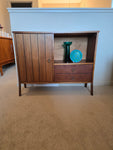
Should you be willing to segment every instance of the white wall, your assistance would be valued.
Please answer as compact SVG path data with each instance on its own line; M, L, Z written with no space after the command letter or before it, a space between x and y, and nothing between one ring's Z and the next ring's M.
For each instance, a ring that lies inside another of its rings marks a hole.
M66 8L71 7L85 7L83 8L88 7L86 8L93 7L102 7L106 8L109 7L110 9L111 5L111 1L113 0L54 0L56 1L50 0L0 0L0 24L2 24L2 27L3 25L5 31L9 33L10 33L11 29L10 31L10 26L9 15L6 8L11 7L11 2L32 2L32 7L49 7L47 8L52 7L68 7Z
M98 45L97 51L96 62L94 79L94 83L97 85L107 85L113 83L113 9L25 9L9 9L10 14L11 28L12 31L38 31L59 32L70 32L83 31L87 31L100 30Z
M111 7L113 8L113 0L112 1Z

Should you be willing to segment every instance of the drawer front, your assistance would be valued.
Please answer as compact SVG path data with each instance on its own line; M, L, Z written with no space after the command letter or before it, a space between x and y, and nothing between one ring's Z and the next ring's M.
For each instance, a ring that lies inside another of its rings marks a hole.
M55 74L55 81L58 82L91 82L92 80L92 74L90 73L86 74Z
M59 73L62 74L67 74L80 73L78 74L85 73L91 73L93 70L93 64L85 64L83 65L66 65L68 66L64 65L58 65L54 66L55 68L54 67L55 71L55 74Z

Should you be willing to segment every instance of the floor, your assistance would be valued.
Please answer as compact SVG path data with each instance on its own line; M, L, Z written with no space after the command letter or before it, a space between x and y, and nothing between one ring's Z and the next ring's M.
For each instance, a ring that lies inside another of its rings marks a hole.
M22 95L20 98L18 95L18 91L16 75L16 70L14 64L4 68L4 75L2 78L0 75L0 150L113 150L113 86L109 86L97 87L94 88L94 96L91 96L88 89L82 86L74 86L66 87L62 86L58 87L30 87L26 89L22 88Z

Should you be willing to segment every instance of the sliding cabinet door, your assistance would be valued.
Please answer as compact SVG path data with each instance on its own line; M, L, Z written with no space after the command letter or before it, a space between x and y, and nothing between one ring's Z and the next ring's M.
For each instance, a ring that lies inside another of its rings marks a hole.
M31 34L31 48L32 54L31 52L32 57L32 61L33 75L33 81L35 82L39 82L39 78L40 80L39 75L39 67L40 69L39 62L39 57L38 42L38 35L36 34Z
M53 82L53 34L38 34L38 43L39 55L40 71L40 82Z
M37 34L24 34L23 37L24 44L25 58L26 65L27 81L28 83L35 82L39 82L39 55L37 41Z
M17 63L18 67L19 77L21 83L29 83L48 82L53 82L53 34L46 34L28 33L24 33L20 34L16 34L14 35L15 39L15 46L17 58Z
M27 82L26 70L25 55L24 49L23 36L22 34L14 34L14 40L16 53L17 65L18 69L19 81L22 83Z
M54 66L53 68L54 60L54 56L53 52L54 44L54 35L52 34L45 34L45 40L46 54L46 71L47 75L46 76L46 80L49 82L53 82L53 77L54 69L53 71Z
M17 58L17 62L19 77L21 83L26 82L26 83L30 83L39 82L39 54L37 42L37 36L39 35L35 34L15 34L14 36L15 42L15 46Z

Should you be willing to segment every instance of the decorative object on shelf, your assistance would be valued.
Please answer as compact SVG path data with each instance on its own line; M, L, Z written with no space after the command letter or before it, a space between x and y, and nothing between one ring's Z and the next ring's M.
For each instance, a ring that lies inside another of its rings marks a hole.
M82 52L80 50L76 50L76 49L72 51L70 55L70 57L71 61L76 63L81 61L82 59Z
M12 38L9 33L8 33L4 31L2 25L0 23L0 36L3 37Z
M2 30L3 28L1 24L0 25L0 36L2 36Z
M66 42L64 42L65 54L65 61L66 63L70 62L70 45L73 43L68 41Z

